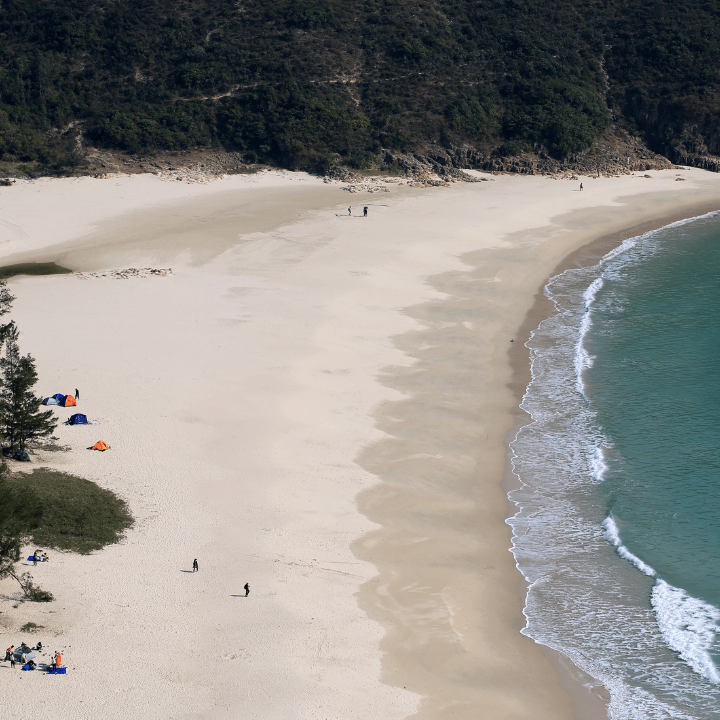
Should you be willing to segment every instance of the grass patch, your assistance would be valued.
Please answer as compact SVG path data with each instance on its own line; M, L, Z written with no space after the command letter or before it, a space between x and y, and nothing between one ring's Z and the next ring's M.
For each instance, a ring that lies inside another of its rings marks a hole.
M40 468L31 473L11 476L10 483L21 483L32 490L42 506L42 518L39 525L31 533L33 544L42 547L49 547L86 554L118 541L125 530L131 526L133 521L125 502L111 491L101 488L93 482L76 476L45 468Z
M38 276L43 275L66 274L72 273L72 270L60 266L53 262L45 263L21 263L4 266L0 266L0 280L2 280L19 275L34 275Z
M41 450L51 452L68 452L71 450L71 446L67 445L60 445L56 443L57 438L53 437L49 442L38 442L28 443L28 449L33 450Z
M44 626L37 624L33 622L28 622L20 628L20 632L34 632L41 629L44 629Z

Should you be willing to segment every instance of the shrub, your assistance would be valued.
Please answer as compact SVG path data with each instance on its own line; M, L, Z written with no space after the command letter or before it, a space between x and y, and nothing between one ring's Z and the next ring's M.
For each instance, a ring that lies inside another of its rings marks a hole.
M12 485L20 483L30 490L42 507L41 515L30 533L34 544L82 553L88 553L118 541L125 530L131 526L132 518L124 501L109 490L104 489L89 480L41 467L30 474L11 478Z

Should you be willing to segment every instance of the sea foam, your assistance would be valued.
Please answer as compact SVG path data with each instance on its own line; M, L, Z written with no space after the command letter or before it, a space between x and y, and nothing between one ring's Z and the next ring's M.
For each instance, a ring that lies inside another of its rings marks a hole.
M614 720L687 720L719 716L718 672L712 661L720 611L670 585L622 543L623 524L598 501L597 489L618 459L616 447L597 422L596 414L584 391L583 374L593 366L592 347L588 348L594 318L599 324L600 313L613 312L618 319L625 310L607 284L624 280L625 266L651 260L663 246L655 241L667 228L625 241L592 268L575 268L551 279L544 292L557 311L543 322L529 340L532 379L521 405L533 419L519 431L511 446L513 467L522 487L509 495L519 510L507 523L513 527L513 548L516 564L529 583L525 610L526 626L522 633L564 654L610 690L609 715ZM691 223L696 219L676 222L670 228Z
M622 543L620 537L617 525L612 515L610 515L602 523L605 532L605 536L616 548L617 553L624 559L629 561L645 574L651 577L655 577L656 573L654 569L645 563L639 558L628 550Z
M651 602L662 637L669 647L679 654L680 658L696 672L711 682L720 684L720 673L712 660L711 651L716 642L716 636L719 630L720 609L701 600L693 597L683 590L675 587L658 577L654 569L628 550L622 542L616 522L612 515L607 517L603 523L606 538L615 546L618 555L635 565L641 572L657 579L652 591Z
M672 586L663 580L658 579L653 589L651 602L664 640L692 669L713 683L720 684L720 674L712 659L711 652L713 648L717 651L716 640L720 610L714 606L691 596L683 590Z

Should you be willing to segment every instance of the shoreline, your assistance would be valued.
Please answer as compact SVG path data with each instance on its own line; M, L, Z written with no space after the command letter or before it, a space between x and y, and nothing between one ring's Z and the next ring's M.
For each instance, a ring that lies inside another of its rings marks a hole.
M236 717L240 708L251 716L348 717L467 717L571 719L578 716L567 683L577 686L572 672L563 674L541 646L521 635L524 581L508 551L507 438L519 417L508 350L550 270L592 241L597 228L616 231L670 201L687 208L688 191L712 194L720 179L702 171L685 171L703 190L658 171L651 180L629 177L591 181L582 195L570 183L539 177L491 177L489 182L438 188L392 190L391 195L351 194L298 174L229 179L219 186L169 186L153 178L40 184L26 187L19 204L2 212L3 260L73 257L79 271L172 264L173 275L145 277L63 275L12 279L22 351L35 355L44 392L79 386L88 416L100 420L98 428L59 428L71 452L39 459L94 480L127 499L137 523L122 543L89 557L58 556L39 578L58 598L56 617L29 606L2 615L7 628L27 612L69 646L73 672L58 690L18 696L18 710L55 714L80 702L109 718L107 702L122 696L124 713L173 718ZM150 641L157 657L171 659L176 674L131 660L108 680L91 672L106 662L106 649L128 658ZM111 453L85 453L95 433L113 447ZM346 218L347 203L370 206L369 218ZM267 199L254 216L246 192ZM235 598L246 580L253 589L248 603ZM185 575L193 557L199 557L200 573ZM156 716L144 703L149 694L157 698ZM22 680L7 673L10 692ZM307 189L285 193L296 182Z
M587 234L587 238L576 243L574 247L570 246L568 252L560 253L556 262L548 267L553 269L545 275L539 285L541 292L550 277L565 269L577 262L578 257L600 250L600 254L596 260L607 252L606 245L615 246L627 237L631 237L651 229L664 226L679 219L696 216L710 210L717 209L718 205L714 201L710 204L706 203L686 202L676 203L679 207L670 214L666 213L653 219L648 211L642 207L645 198L630 197L625 199L621 196L617 201L622 204L624 200L630 207L631 213L620 211L619 227L610 233L604 232L593 238L591 229ZM580 718L596 718L607 717L607 704L609 697L604 688L577 668L563 656L543 646L538 646L544 656L548 657L559 675L557 681L567 693L569 703L573 706L572 710L567 709L568 716ZM504 474L506 481L504 485L504 501L507 509L505 517L515 513L506 494L509 487L508 476L514 479L509 467L509 456L507 452L508 439L514 436L520 423L525 421L525 414L518 406L526 385L517 379L522 376L518 363L512 361L512 355L517 355L520 348L518 333L515 333L513 347L515 352L510 352L513 375L507 386L513 390L515 402L507 411L514 420L504 439L505 456ZM395 497L393 505L408 503L413 507L420 502L424 491L413 488L404 480L398 478L395 472L384 478L379 490L381 503L383 495ZM403 624L402 616L407 614L407 611L388 612L387 607L380 609L382 604L377 601L375 588L370 586L363 589L364 599L364 607L387 626ZM394 514L390 513L383 523L382 514L377 511L377 503L372 500L373 489L365 492L366 498L361 500L361 509L372 519L388 527L392 527ZM537 312L537 293L535 293L535 299L530 306L520 327L531 325L533 330L542 318ZM402 416L395 408L389 413L379 414L379 425L386 433L391 425L388 420L397 421ZM404 671L395 666L391 671L391 677L403 678L394 682L408 682L406 669L411 660L407 657L399 665L405 667ZM377 450L377 454L387 463L389 457L395 457L394 453L397 449L385 443L385 447ZM520 578L517 595L520 606L524 606L524 598L527 587L524 581ZM396 552L393 556L395 560L387 571L387 575L397 575L401 555ZM436 705L434 711L426 710L413 717L424 718L432 718L440 709ZM433 285L451 295L447 282L441 286L432 282L442 276L433 276L430 280ZM361 550L358 554L378 564L374 556L382 553L368 553ZM460 693L457 686L462 682L456 677L451 686L456 698ZM572 218L553 218L553 222L574 225ZM364 465L382 477L372 460L368 463L366 459ZM442 699L443 704L451 703L453 695L448 692ZM529 363L523 363L521 369L529 379ZM643 217L641 223L636 222L632 216L634 210ZM399 383L403 378L396 375L393 379L393 387L400 387ZM412 574L402 579L403 584L410 587ZM430 597L424 596L424 602L428 607L433 605ZM437 343L429 333L425 344ZM470 261L464 257L463 260L476 268L481 264ZM538 706L533 711L538 718L543 710ZM422 682L427 684L428 678L426 665ZM430 385L436 386L439 382L437 377L433 377ZM397 602L403 593L398 589L395 593ZM493 712L502 713L502 708L492 707ZM483 698L483 707L487 709L487 698ZM375 547L379 542L377 536L372 541ZM520 621L517 625L518 633L524 622ZM418 527L428 524L418 521ZM428 645L432 644L426 637L425 641ZM407 645L409 640L405 639L402 644ZM462 707L462 701L458 701L457 706ZM423 319L427 320L430 316L425 314ZM399 638L394 641L396 649ZM668 202L666 197L660 204ZM406 497L401 499L402 493L406 493ZM403 635L409 634L406 628ZM439 667L435 672L442 673ZM459 716L464 717L462 709ZM460 430L459 426L455 428L456 432ZM524 342L521 350L525 351ZM478 684L482 684L480 680L478 675ZM464 692L469 689L463 686ZM656 196L655 203L660 200ZM424 439L429 443L429 437ZM385 596L389 591L385 589ZM433 315L433 320L438 318ZM430 662L425 658L425 663ZM413 312L413 316L419 316ZM529 652L527 648L523 652ZM427 507L424 511L429 512ZM406 349L406 345L401 346Z
M574 250L558 264L537 290L533 306L528 312L518 330L518 345L513 345L509 352L510 361L514 371L513 385L519 404L530 381L530 356L525 344L529 339L531 334L552 311L552 304L544 294L544 289L550 279L574 267L587 267L598 262L609 252L620 245L626 240L666 226L679 221L692 219L720 209L720 197L717 202L705 202L655 218L648 219L619 230L608 233L590 241L586 245Z
M716 202L704 202L657 217L647 219L616 231L599 236L568 254L554 269L541 284L536 294L534 302L519 328L516 341L507 353L513 376L511 386L517 402L517 422L508 435L508 445L514 440L520 428L530 422L529 416L520 407L531 378L530 354L526 344L539 325L554 312L552 303L543 292L551 279L570 269L589 267L598 263L605 255L621 245L624 241L684 220L689 220L720 210L720 199ZM549 659L558 668L562 685L572 697L577 720L589 719L600 720L607 717L607 708L610 698L605 686L574 665L565 655L546 646L541 646ZM509 452L505 476L505 485L508 493L519 487L518 478L513 471ZM508 518L517 511L508 497ZM522 602L524 607L527 586L525 582Z

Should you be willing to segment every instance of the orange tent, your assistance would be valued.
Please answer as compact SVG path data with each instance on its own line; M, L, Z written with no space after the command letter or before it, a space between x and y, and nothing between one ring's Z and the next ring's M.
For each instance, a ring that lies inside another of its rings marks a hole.
M109 447L104 441L100 440L90 449L104 451L108 449Z
M71 395L67 395L63 403L62 403L64 407L72 406L76 406L77 404L75 398Z

